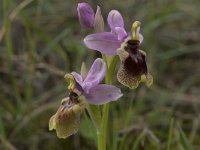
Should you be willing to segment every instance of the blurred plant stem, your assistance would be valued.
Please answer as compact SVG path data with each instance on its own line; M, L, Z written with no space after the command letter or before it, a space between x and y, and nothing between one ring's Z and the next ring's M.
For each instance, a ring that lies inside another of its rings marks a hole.
M16 98L18 103L18 107L20 108L21 100L19 93L19 88L18 90L17 85L13 72L14 67L13 66L13 51L11 39L10 34L10 28L9 11L9 0L4 0L4 22L5 36L5 40L7 51L6 50L7 54L7 63L9 71L9 75L12 85L14 89L13 90L15 97Z
M172 137L174 125L174 118L171 118L169 131L168 140L167 146L167 150L170 150L171 145L172 141Z

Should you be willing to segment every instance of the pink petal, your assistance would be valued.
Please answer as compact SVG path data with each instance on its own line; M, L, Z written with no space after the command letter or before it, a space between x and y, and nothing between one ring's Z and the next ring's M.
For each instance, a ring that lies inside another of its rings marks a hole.
M118 40L123 40L127 35L127 33L124 28L118 27L116 27L115 30L118 36Z
M84 91L88 93L90 89L94 87L100 83L103 79L105 75L106 71L106 65L104 61L102 59L98 58L94 61L94 62L89 71L87 75L87 76L83 82L82 87Z
M124 28L124 22L122 17L119 11L115 10L111 10L108 16L107 21L112 31L115 32L115 27L119 27Z
M139 39L140 43L142 43L144 39L142 34L139 33L138 36L139 34Z
M101 105L109 102L118 100L123 94L122 94L120 89L116 87L111 85L101 84L102 85L97 85L97 86L92 88L90 91L90 93L85 95L86 98L89 103L97 105Z
M118 39L117 35L113 33L109 32L103 32L99 33L91 34L85 37L84 42L87 47L91 49L96 50L102 53L109 55L116 55L116 49L120 47L121 43Z

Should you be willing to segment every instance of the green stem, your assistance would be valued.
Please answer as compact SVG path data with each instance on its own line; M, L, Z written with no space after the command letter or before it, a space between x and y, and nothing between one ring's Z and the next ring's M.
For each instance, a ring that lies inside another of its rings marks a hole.
M109 115L109 104L110 103L106 104L103 106L103 110L102 125L102 137L101 135L102 139L102 149L99 150L106 150L107 132L108 121Z
M98 146L98 150L104 150L104 145L103 136L102 132L98 131L97 132Z
M109 113L109 104L105 104L103 107L103 115L101 125L101 131L97 131L98 145L98 150L106 150L107 132L108 117Z
M103 107L102 119L101 126L101 130L97 132L98 142L98 150L106 150L107 133L108 120L109 116L109 102L107 105L106 103ZM107 67L107 71L105 83L108 84L112 84L112 77L114 73L118 58L116 57L118 56L116 56L111 59L110 60L110 64L109 61L105 55L102 55L103 58L106 63Z

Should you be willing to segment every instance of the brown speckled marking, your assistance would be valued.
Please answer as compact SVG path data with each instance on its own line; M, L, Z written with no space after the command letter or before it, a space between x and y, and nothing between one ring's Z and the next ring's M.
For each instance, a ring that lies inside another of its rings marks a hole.
M140 82L147 82L145 83L149 86L153 79L151 75L148 74L148 72L145 58L146 54L141 50L139 50L139 46L140 42L138 40L134 40L126 39L125 41L117 51L121 61L120 67L118 71L117 77L119 81L119 82L132 89L137 88ZM140 77L143 76L143 78Z

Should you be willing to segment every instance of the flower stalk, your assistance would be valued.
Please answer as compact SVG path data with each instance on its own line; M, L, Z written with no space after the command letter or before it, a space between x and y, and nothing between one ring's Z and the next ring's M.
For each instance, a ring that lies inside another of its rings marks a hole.
M107 133L108 122L109 116L109 103L105 104L103 106L101 125L101 130L99 131L97 131L98 145L98 150L106 150ZM119 59L118 60L118 56L115 56L110 59L107 59L109 58L105 56L107 55L102 54L103 59L106 63L107 67L107 71L105 79L105 83L108 84L112 84L112 77L114 73L116 65Z

